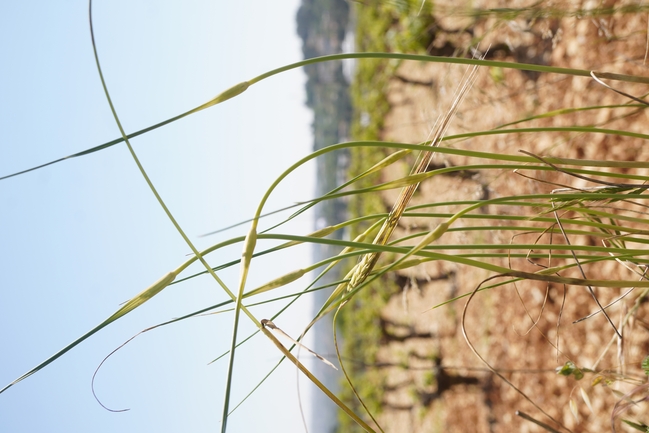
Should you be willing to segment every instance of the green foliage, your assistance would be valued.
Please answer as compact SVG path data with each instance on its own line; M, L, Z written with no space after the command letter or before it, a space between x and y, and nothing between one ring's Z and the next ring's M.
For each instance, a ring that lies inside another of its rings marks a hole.
M357 9L357 52L380 51L417 52L428 52L436 24L431 13L414 14L421 2L397 1L387 2L364 1ZM359 62L355 79L351 89L354 112L354 121L351 128L353 138L360 140L380 140L383 127L383 120L390 109L385 93L390 79L394 75L401 62L389 60L371 60ZM360 347L372 349L377 346L381 336L371 330L376 324L372 322L371 317L363 317L362 310L366 297L377 297L378 290L371 286L359 292L352 301L341 312L343 336L352 342L344 348L345 356L356 359L361 352ZM611 213L604 218L592 213L589 208L588 199L581 197L566 198L567 206L584 220L601 226L601 231L605 236L618 235L624 231ZM376 195L353 195L349 200L350 218L385 212L385 206ZM385 156L383 152L368 148L357 148L352 150L350 178ZM354 384L362 395L371 395L372 399L364 401L371 406L377 401L381 401L381 393L374 383L370 383L366 373L358 370L352 378ZM568 362L556 372L564 376L570 376L579 381L591 370L578 368L574 363ZM503 84L505 75L502 67L494 66L489 69L495 86ZM375 176L360 181L358 187L374 184L379 177ZM525 14L525 11L511 11L496 14L502 20L509 15ZM624 237L610 241L613 247L624 249ZM342 420L340 431L346 431L349 425ZM375 299L368 306L379 309L379 305ZM358 324L351 324L359 318L363 318ZM365 392L365 388L373 390L374 394ZM609 199L609 204L621 198ZM610 222L610 228L606 226L605 220ZM349 393L345 396L353 399L353 395ZM426 380L435 380L432 376Z
M432 3L428 1L424 2L417 0L408 0L387 2L380 0L371 0L357 6L357 45L366 47L375 46L381 50L379 51L425 53L433 39L436 25L432 12Z
M431 371L429 371L424 374L423 384L427 386L432 386L436 385L437 382L435 373Z
M643 423L638 423L630 421L631 420L622 419L622 422L637 430L645 433L649 433L649 426Z
M561 368L557 369L557 374L564 376L573 376L577 380L581 380L584 376L582 370L577 367L572 361L567 361Z
M631 263L642 263L646 250L626 248L625 241L644 242L634 235L645 235L646 231L624 230L623 222L646 223L643 218L617 217L613 211L588 208L595 202L609 204L622 200L644 200L644 188L612 187L593 192L579 191L559 196L542 195L464 202L462 210L435 214L429 209L421 215L444 220L438 226L451 232L453 222L461 218L498 218L503 224L499 229L521 229L521 226L504 226L509 220L503 215L469 214L487 204L540 208L536 217L520 217L523 225L532 220L555 224L547 215L558 208L577 216L570 222L578 226L565 231L593 236L616 236L604 247L584 245L564 246L564 258L577 251L583 263L621 258ZM343 336L343 360L351 359L348 370L360 396L375 415L381 412L385 377L374 367L383 333L378 313L400 288L388 273L359 290L344 306L339 315L339 328ZM427 52L436 25L429 9L432 2L424 2L424 11L419 0L369 1L357 11L357 42L359 51L399 51L421 53ZM351 91L353 107L352 137L358 140L380 140L385 117L390 108L386 95L387 84L402 60L373 58L359 63ZM339 63L312 63L308 65L307 104L313 108L319 123L314 125L317 149L341 140L340 119L349 116L351 108ZM427 260L445 259L488 269L513 278L585 285L583 279L562 280L559 272L574 265L531 273L492 266L466 255L446 255L424 248L423 244L408 266ZM274 280L254 291L243 292L248 263L258 254L268 253L255 251L255 240L266 235L255 230L263 206L263 202L254 218L243 260L244 274L237 297L228 291L238 317L240 311L257 321L241 302L244 297L271 291L307 273L310 269L301 269ZM317 51L315 41L326 17L335 17L335 11L328 15L320 9L326 3L306 2L298 13L298 31L304 40L304 52L308 55L324 54ZM352 194L349 198L349 220L383 214L387 211L379 194L374 190L364 194ZM382 148L355 145L351 151L350 177L358 175L394 150L387 144ZM555 166L528 156L479 155L466 151L465 156L496 160L504 164L479 167L494 170L523 166L540 171L558 170ZM115 320L135 308L166 287L188 264L174 271L130 301L108 320ZM552 250L553 257L562 257L555 245L495 245L496 249L532 251ZM556 373L579 381L592 370L579 368L569 360ZM361 407L348 387L343 385L341 409L361 413ZM341 412L340 431L360 431L363 422L351 418ZM259 78L234 87L215 99L216 103L237 95L256 82ZM379 182L379 173L360 179L352 186L356 189L371 188ZM350 225L350 235L352 239L366 230L371 222L367 220ZM484 62L492 68L492 78L497 83L504 79L499 65ZM382 259L390 264L397 253L410 252L404 247L383 254ZM325 150L319 159L332 166L337 153ZM563 132L602 132L589 127L563 128ZM626 178L622 174L594 172L613 181ZM434 373L428 372L423 379L426 386L434 385L436 379ZM293 244L322 240L313 234L300 240L292 239ZM624 420L631 427L645 432L648 426ZM463 137L479 137L495 131L465 133ZM649 375L649 355L641 363L644 374ZM580 161L556 162L551 164L579 166ZM220 247L216 245L211 249L195 254L197 259ZM434 233L428 230L414 235L424 239ZM327 70L335 80L328 82L321 80ZM590 171L579 168L569 172L592 175ZM627 132L606 130L606 134L631 135ZM473 250L487 250L487 246L468 245ZM647 182L647 176L635 176L634 181ZM517 129L517 133L533 133L539 130ZM236 332L232 339L231 355L237 341ZM502 11L502 18L519 12ZM616 281L609 284L624 286L628 282ZM647 287L646 281L640 281L636 287ZM636 138L646 140L647 136L636 133ZM467 246L451 245L457 251ZM348 271L353 265L353 261L347 261ZM228 412L227 403L224 408L224 419ZM282 352L297 365L297 360ZM346 246L343 242L332 243L337 246ZM337 38L343 37L338 26ZM274 183L263 200L273 191ZM407 359L400 366L407 368ZM347 24L341 17L339 24ZM333 189L335 183L324 188ZM215 278L214 269L208 268ZM495 133L507 133L501 129Z
M425 27L430 24L432 15L424 13L416 17L411 13L418 2L409 0L394 2L376 2L356 8L357 16L356 41L358 52L394 51L407 52L424 52L429 40L423 38ZM344 344L342 352L345 357L362 361L366 366L376 362L376 354L382 334L376 313L385 305L391 294L398 292L399 288L391 278L383 277L361 291L340 311L339 318ZM384 118L390 109L386 94L388 81L401 62L389 60L369 59L358 63L353 83L350 90L353 109L353 122L351 126L352 139L366 141L379 140ZM382 379L377 371L354 364L350 371L354 385L362 398L374 415L381 412L383 389ZM386 212L381 197L375 194L361 196L353 195L348 202L348 215L349 219ZM359 147L351 151L351 164L348 171L350 179L387 156L388 151L374 148ZM359 431L358 426L342 413L339 417L339 432ZM345 381L342 385L344 390L341 399L352 407L362 409ZM378 173L362 179L357 183L356 188L365 188L375 185L379 179ZM363 222L353 227L350 233L352 239L369 227L370 222ZM351 269L351 262L342 274Z

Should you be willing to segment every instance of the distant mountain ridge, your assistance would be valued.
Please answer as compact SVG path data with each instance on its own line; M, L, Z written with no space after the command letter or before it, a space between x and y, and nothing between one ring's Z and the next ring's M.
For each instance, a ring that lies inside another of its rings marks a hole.
M306 105L314 111L314 118L312 126L314 137L314 150L347 140L352 112L352 107L349 92L349 84L343 72L342 62L326 62L304 67L307 75L306 92L307 96ZM302 49L305 59L331 54L341 53L343 44L350 21L350 5L344 0L303 0L297 14L297 32L302 40ZM317 179L316 194L321 195L335 187L345 176L349 160L348 152L340 151L326 155L317 161ZM339 200L324 202L316 211L318 224L334 224L344 220L345 203Z
M352 113L352 108L348 82L343 71L343 63L339 61L320 63L306 67L306 105L314 111L313 125L314 150L348 140ZM297 16L297 32L302 40L302 49L305 59L343 52L343 42L348 32L350 23L350 6L345 0L302 0ZM350 154L345 149L325 154L316 160L316 196L321 196L346 180ZM311 403L312 411L309 421L309 431L313 433L332 433L338 429L338 407L319 391L315 391ZM347 203L342 198L322 202L315 206L315 227L320 228L346 221ZM316 336L312 349L319 353L328 354L336 353L332 340L332 321L324 319L317 323L309 333ZM318 361L311 369L334 394L339 390L339 377L330 367ZM332 246L315 244L313 248L313 257L316 262L337 254L340 249ZM330 295L330 289L314 293L314 314ZM331 283L339 277L329 272L317 285ZM339 231L332 235L341 239L343 234Z
M349 4L343 0L303 0L297 14L297 32L302 40L302 50L305 59L342 52L342 44L348 29L350 14ZM351 112L351 104L348 92L348 84L343 74L342 62L328 62L307 66L305 69L308 79L306 87L307 95L306 105L314 110L315 114L327 114L330 118L334 113L339 117L348 119ZM320 122L314 122L314 129L319 130Z

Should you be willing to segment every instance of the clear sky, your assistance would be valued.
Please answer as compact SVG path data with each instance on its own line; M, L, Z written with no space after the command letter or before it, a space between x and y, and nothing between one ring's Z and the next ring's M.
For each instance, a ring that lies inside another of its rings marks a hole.
M121 304L185 261L189 250L151 194L123 143L106 150L0 182L0 307L0 388L15 379L111 315ZM229 347L232 323L231 313L192 319L142 335L111 358L99 372L95 388L103 403L114 409L131 408L125 413L110 413L97 404L90 391L91 376L105 355L143 328L228 299L212 279L203 277L168 288L147 304L91 338L43 370L0 395L0 430L8 432L177 432L219 432L227 359L206 365ZM149 1L97 0L93 8L97 44L107 84L126 132L133 132L200 105L233 84L302 58L295 27L298 1ZM247 226L205 239L198 235L250 218L268 185L291 164L311 152L310 112L303 106L305 74L298 69L261 82L237 98L132 140L135 150L172 213L199 249L246 232ZM117 138L119 133L104 96L94 62L85 0L60 2L35 1L0 3L0 176L59 158ZM295 368L285 362L254 396L231 416L228 431L303 431L297 402ZM279 359L279 352L261 335L237 352L233 405L249 392ZM310 264L310 252L306 249L254 262L248 287L252 288L288 271ZM310 198L315 190L313 165L290 177L270 200L268 211ZM275 323L296 336L307 322L310 307L306 301ZM238 258L242 247L238 246L207 256L211 266ZM303 235L312 229L311 214L285 230ZM218 273L234 291L238 277L238 268ZM281 304L253 309L259 318L269 317ZM254 328L244 316L240 335L247 336ZM301 290L308 282L302 281L289 291Z

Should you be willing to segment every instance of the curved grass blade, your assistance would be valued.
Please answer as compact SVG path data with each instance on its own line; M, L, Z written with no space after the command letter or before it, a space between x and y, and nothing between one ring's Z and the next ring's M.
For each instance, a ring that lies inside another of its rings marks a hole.
M47 366L76 346L105 327L119 319L143 304L156 295L171 283L176 278L177 272L170 272L149 287L128 301L119 309L105 320L82 336L40 364L10 383L0 390L1 393Z
M238 296L235 298L233 294L211 268L200 253L186 235L165 204L153 185L136 155L125 133L112 102L102 72L97 51L94 35L92 19L92 0L89 0L89 17L91 36L96 65L106 97L120 132L133 158L150 189L176 229L198 259L214 279L232 299L236 299L235 304L235 325L233 329L233 334L228 372L228 378L226 382L224 409L222 425L222 432L226 431L231 382L239 315L242 310L260 328L260 322L242 304L243 287L245 286L245 279L256 241L256 220L245 241L241 267L242 273ZM215 103L221 102L239 94L248 88L248 83L244 83L228 90L217 99Z
M6 179L40 169L59 162L93 153L122 142L126 138L133 138L225 101L234 97L245 91L251 85L277 74L293 69L317 63L339 60L354 59L384 59L407 60L442 63L459 64L505 68L547 73L552 73L576 76L591 77L591 71L567 68L559 68L549 66L486 60L392 53L348 53L317 57L288 65L269 71L250 80L239 83L226 90L208 102L186 112L144 129L111 141L59 159L24 170L0 177L0 181ZM597 77L614 80L649 84L649 78L601 72L594 72Z
M269 330L262 326L262 331L287 358L315 384L337 405L355 421L360 426L367 432L373 432L375 431L360 418L350 409L334 394L325 386L302 364L289 352Z
M560 116L562 115L603 109L626 108L646 109L646 105L642 104L618 104L616 105L609 105L593 106L573 108L567 108L550 111L542 114L531 116L511 122L498 126L494 129L499 129L535 120Z
M290 341L295 345L307 351L313 355L322 362L336 370L339 370L336 366L321 355L315 352L296 340L295 340L282 330L278 327L270 320L266 319L261 319L262 327L271 329L277 332Z

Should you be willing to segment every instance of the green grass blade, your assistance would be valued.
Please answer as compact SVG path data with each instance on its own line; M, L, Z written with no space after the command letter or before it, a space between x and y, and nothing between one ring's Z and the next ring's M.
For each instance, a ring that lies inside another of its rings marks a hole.
M99 151L122 142L126 138L132 138L181 119L187 116L225 101L240 94L251 85L277 74L293 69L318 63L336 60L355 59L387 59L406 60L496 67L577 76L590 77L592 71L530 64L497 61L446 57L407 54L391 53L348 53L317 57L278 68L258 76L250 80L239 83L226 90L208 102L186 112L147 128L111 141L95 147L24 170L0 177L0 181L6 179L36 170L65 160L82 156ZM597 72L598 77L621 81L645 83L649 85L649 78L626 75Z
M127 314L143 304L156 295L171 283L176 277L176 272L170 272L152 285L135 296L128 301L118 310L114 314L58 352L29 371L13 381L0 390L0 394L7 390L12 386L18 383L42 369L56 360L85 340L99 331Z

